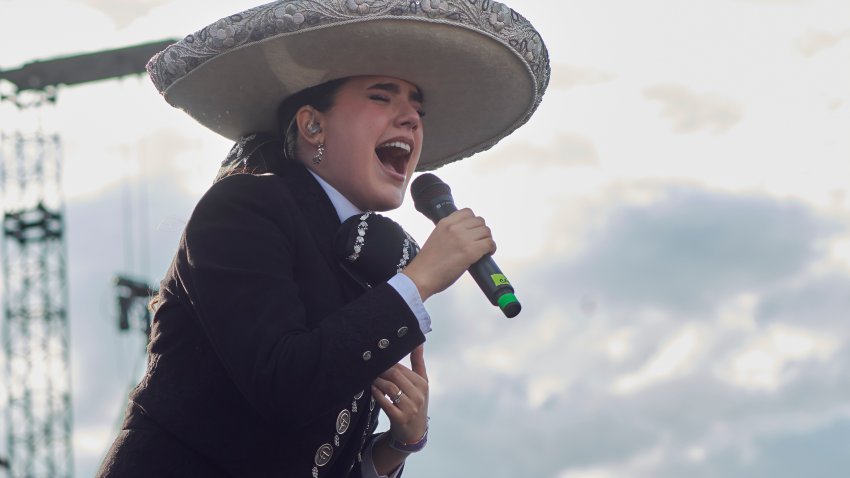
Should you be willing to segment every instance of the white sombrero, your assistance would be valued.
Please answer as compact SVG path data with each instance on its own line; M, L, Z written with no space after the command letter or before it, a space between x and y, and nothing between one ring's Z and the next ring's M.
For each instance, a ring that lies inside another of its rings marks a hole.
M298 91L337 78L360 75L377 75L401 78L417 85L425 96L425 140L418 170L430 170L489 148L527 121L541 100L550 76L548 52L539 34L526 19L502 3L485 0L286 0L269 3L223 19L172 45L152 58L147 67L154 84L172 106L182 109L206 127L232 140L253 132L278 132L276 110L281 100Z

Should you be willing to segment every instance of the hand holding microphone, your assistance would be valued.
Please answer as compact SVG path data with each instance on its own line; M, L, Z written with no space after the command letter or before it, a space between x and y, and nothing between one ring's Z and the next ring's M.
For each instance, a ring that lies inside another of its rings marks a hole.
M423 300L449 287L467 270L469 266L484 255L495 251L496 246L483 219L474 215L470 209L464 209L440 222L423 245L416 257L404 271L418 287Z
M507 317L514 317L520 312L521 307L509 282L490 256L497 250L489 229L482 218L475 216L470 209L456 210L449 186L432 174L426 172L411 183L411 192L416 208L434 222L436 227L417 256L404 271L418 287L423 300L432 295L445 289L457 280L464 271L468 270L492 304L498 306Z

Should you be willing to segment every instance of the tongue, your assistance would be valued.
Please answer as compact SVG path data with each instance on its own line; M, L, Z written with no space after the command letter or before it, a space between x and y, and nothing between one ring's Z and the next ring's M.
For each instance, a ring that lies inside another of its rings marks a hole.
M392 147L390 148L380 148L376 149L376 153L380 161L387 167L393 170L399 174L405 174L404 167L404 161L407 156L407 152L399 148Z

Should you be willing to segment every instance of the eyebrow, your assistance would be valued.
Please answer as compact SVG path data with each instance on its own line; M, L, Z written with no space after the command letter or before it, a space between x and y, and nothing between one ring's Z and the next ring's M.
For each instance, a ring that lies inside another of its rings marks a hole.
M396 94L400 94L401 90L398 84L394 83L377 83L367 88L368 89L376 89L385 91ZM419 103L424 103L424 98L422 92L417 88L413 89L409 96L410 99Z

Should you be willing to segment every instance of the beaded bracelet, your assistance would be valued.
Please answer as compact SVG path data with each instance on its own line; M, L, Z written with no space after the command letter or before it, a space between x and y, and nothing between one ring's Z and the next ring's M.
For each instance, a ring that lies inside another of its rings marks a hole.
M389 443L390 448L400 452L407 453L414 453L419 451L423 449L427 442L428 432L428 428L426 428L424 435L417 441L413 443L406 443L393 439Z

